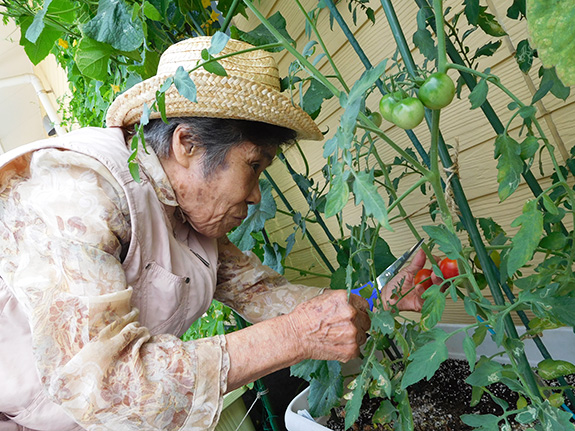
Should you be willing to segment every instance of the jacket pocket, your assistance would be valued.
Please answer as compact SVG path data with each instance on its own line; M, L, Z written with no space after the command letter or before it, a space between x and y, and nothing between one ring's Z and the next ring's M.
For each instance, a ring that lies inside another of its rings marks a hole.
M141 299L140 310L140 321L142 325L147 327L152 335L164 333L178 334L184 323L189 293L190 277L175 275L153 261L146 264L139 287L140 291L138 295Z

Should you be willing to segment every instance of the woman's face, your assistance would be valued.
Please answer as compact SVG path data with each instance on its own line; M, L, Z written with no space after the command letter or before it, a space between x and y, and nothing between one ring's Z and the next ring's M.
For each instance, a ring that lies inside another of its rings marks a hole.
M271 164L276 152L276 148L263 148L246 141L230 149L223 164L212 174L204 177L202 162L202 147L197 147L191 152L174 141L172 157L163 163L164 167L176 194L178 202L189 222L197 232L212 238L221 238L233 228L239 226L247 215L248 205L260 203L261 197L258 180L262 172Z

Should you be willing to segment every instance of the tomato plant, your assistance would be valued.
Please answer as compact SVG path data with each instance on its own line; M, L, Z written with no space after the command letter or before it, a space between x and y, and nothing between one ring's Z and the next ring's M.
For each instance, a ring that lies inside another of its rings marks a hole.
M447 279L453 278L459 275L459 271L457 261L457 260L446 258L440 262L439 267L444 278Z
M398 101L393 107L391 115L393 123L402 128L407 130L412 129L422 122L425 113L423 105L419 99L413 97L409 97Z
M455 86L451 78L445 73L441 72L437 72L430 75L421 86L418 93L418 97L425 106L430 109L441 109L450 104L454 98L455 92Z
M414 285L418 285L420 284L425 288L423 289L428 289L433 284L431 280L431 276L433 272L431 269L426 269L424 268L417 272L414 279Z

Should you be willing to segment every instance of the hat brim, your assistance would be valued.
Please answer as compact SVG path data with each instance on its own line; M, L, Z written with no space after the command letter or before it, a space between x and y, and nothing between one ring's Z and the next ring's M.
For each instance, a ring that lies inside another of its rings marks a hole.
M220 76L198 70L190 74L197 89L197 102L192 102L179 94L178 90L172 85L165 94L165 107L167 117L206 117L258 121L288 128L296 132L299 140L322 140L323 136L316 124L300 107L293 104L289 97L273 88L240 77ZM129 126L141 120L144 103L150 106L155 101L156 92L170 75L158 75L137 84L116 98L108 110L106 121L107 127L120 126ZM152 112L149 118L160 118L160 112Z

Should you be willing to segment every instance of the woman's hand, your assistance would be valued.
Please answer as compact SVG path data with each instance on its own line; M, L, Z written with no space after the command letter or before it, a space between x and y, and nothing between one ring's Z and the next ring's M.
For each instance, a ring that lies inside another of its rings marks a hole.
M409 265L401 270L382 290L382 297L384 309L388 309L395 304L400 311L421 311L424 301L421 296L426 289L420 284L414 287L414 279L417 272L423 268L426 261L426 257L424 252L420 248ZM432 284L440 284L444 281L432 272L431 278Z
M347 290L329 290L320 295L299 305L288 315L293 329L294 337L297 337L304 358L309 359L335 360L346 362L359 355L359 349L366 341L366 333L370 327L370 319L367 313L368 304L365 299L353 294L348 297Z
M356 295L350 295L349 303L346 290L328 290L322 294L300 304L290 313L273 318L225 335L230 361L228 376L228 391L250 382L279 369L287 367L306 359L338 360L346 362L359 355L359 348L366 340L366 333L370 326L370 320L367 312L368 304L366 300Z

